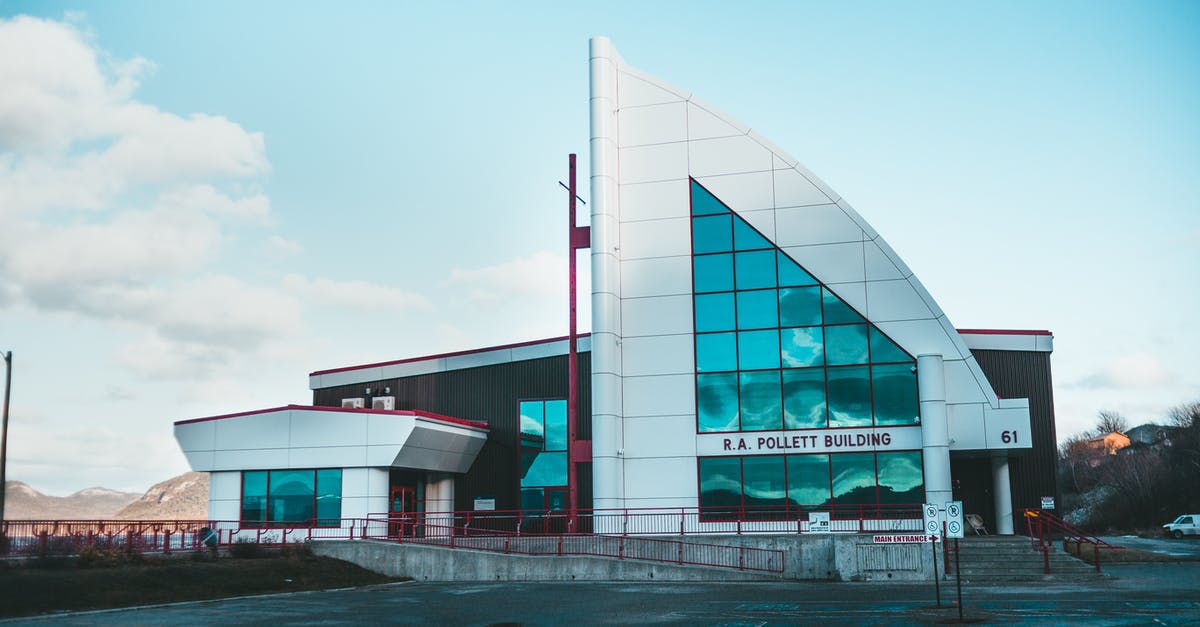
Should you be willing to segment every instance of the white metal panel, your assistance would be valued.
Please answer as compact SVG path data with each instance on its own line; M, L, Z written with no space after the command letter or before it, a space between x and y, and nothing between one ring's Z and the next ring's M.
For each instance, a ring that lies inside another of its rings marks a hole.
M289 451L287 468L320 468L361 466L367 464L367 447L363 445L351 446L292 447Z
M785 252L799 263L815 277L825 283L860 282L865 280L865 271L863 255L863 241L818 245L784 247Z
M627 298L622 301L622 330L625 337L687 333L691 333L693 328L692 305L692 297L685 295L636 298Z
M658 104L672 102L682 102L686 96L669 91L640 78L629 72L619 71L616 76L617 84L617 92L620 96L620 105L626 107Z
M625 425L625 447L624 456L626 460L653 457L694 457L696 453L695 442L696 419L694 415L629 417L628 413Z
M289 446L294 447L353 446L366 445L368 433L367 425L369 413L292 410L291 415Z
M985 402L987 400L979 386L973 374L964 360L954 360L946 359L945 364L946 392L948 402L959 403Z
M827 244L843 242L858 242L864 239L862 229L849 218L836 204L823 204L800 207L781 208L776 210L776 243L780 246L802 246L814 244ZM859 252L861 258L861 248Z
M624 339L623 347L623 376L631 376L666 374L682 374L694 372L694 356L693 337L691 333L679 335L653 336Z
M622 289L623 297L630 298L653 296L691 294L692 286L692 266L690 257L665 257L662 258L621 261Z
M625 147L685 141L688 135L686 125L687 121L684 101L664 104L621 108L618 112L618 147Z
M884 251L879 247L878 240L872 240L864 243L865 271L867 281L900 279L905 277Z
M213 450L215 443L215 423L218 421L208 420L206 421L188 423L174 426L174 436L183 452Z
M741 135L745 133L730 124L705 108L689 101L687 108L687 133L689 140L706 139Z
M986 448L984 417L984 403L972 403L970 404L951 404L947 406L948 416L948 424L951 450L982 450Z
M688 175L688 144L683 142L619 149L617 158L621 164L618 179L618 184L625 184L678 179L686 179Z
M290 438L291 411L285 409L264 413L260 413L214 420L215 426L214 448L217 450L259 448L287 448Z
M995 409L985 407L986 443L988 449L1020 449L1032 447L1032 436L1029 413L1027 408Z
M377 367L367 367L322 374L321 377L321 387L325 388L346 385L350 385L365 381L375 381L383 378L381 368Z
M908 281L900 279L889 281L872 281L867 284L868 318L874 322L894 320L929 319L936 318Z
M644 258L691 255L691 232L688 218L669 218L671 219L650 220L624 223L621 228L621 257L628 260Z
M798 171L792 168L773 171L775 203L776 208L827 204L834 201L824 193L812 182Z
M624 377L624 411L626 416L651 416L690 415L694 432L695 422L695 376L688 374L629 377Z
M772 173L767 171L696 177L696 180L726 205L737 212L761 210L774 208L774 195L772 181Z
M690 214L689 186L685 180L633 184L620 186L621 218L623 222L669 218L688 218Z
M687 156L690 160L690 171L694 177L771 170L771 153L758 143L748 137L740 136L724 138L687 141Z
M218 470L247 470L270 469L288 469L289 457L288 448L274 448L272 449L234 449L218 450L214 452L213 469Z
M692 498L698 493L696 460L694 456L668 457L627 459L624 464L627 478L625 496L629 499L645 498L649 499Z
M216 500L225 499L230 499L237 500L241 498L241 472L237 471L217 471L209 473L209 493L210 499Z

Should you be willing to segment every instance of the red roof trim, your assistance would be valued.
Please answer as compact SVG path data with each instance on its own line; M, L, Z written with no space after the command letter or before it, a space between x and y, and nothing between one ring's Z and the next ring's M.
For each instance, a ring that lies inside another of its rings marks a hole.
M1051 336L1052 332L1048 330L1013 330L991 329L956 329L961 334L973 334L996 335L1024 335L1047 336Z
M311 372L309 376L314 376L369 368L403 364L445 358L469 355L494 351L531 346L569 340L567 335L553 338L537 340L452 352L367 364L342 367ZM591 333L581 333L576 336L580 338L589 337Z
M363 413L404 416L413 416L427 420L446 423L485 431L489 431L489 425L485 422L464 419L417 410L385 410L332 407L310 406L289 404L284 406L222 415L176 421L175 426L196 423L289 410L296 410L351 413Z

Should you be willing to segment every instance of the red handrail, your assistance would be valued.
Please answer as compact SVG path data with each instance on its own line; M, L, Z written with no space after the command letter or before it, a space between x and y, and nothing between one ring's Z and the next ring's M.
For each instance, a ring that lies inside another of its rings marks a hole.
M1062 535L1063 549L1067 553L1067 545L1073 542L1076 546L1076 553L1081 554L1081 545L1092 544L1093 560L1096 572L1101 572L1101 548L1119 550L1124 548L1110 543L1089 532L1069 523L1048 511L1037 508L1025 508L1023 512L1033 549L1043 553L1045 575L1050 573L1049 553L1053 546L1053 534L1057 531Z

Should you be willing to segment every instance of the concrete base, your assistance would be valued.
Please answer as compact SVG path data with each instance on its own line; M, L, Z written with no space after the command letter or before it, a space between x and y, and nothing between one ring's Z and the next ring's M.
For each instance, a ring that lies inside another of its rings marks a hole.
M532 556L366 540L321 540L310 543L314 554L347 561L374 572L394 577L408 577L418 581L751 581L778 581L781 577L767 573L752 573L723 568L684 566L646 561L584 556Z
M783 550L785 571L780 575L744 572L726 568L687 566L637 560L579 556L531 556L365 540L322 540L311 543L314 553L350 562L372 571L395 577L409 577L419 581L765 581L780 579L842 581L931 581L933 574L930 544L874 544L872 534L780 535L657 537L695 543Z

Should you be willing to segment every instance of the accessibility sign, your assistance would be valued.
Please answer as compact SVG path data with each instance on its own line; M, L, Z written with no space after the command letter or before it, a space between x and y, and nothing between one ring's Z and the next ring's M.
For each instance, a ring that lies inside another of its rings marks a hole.
M946 523L946 538L964 538L963 510L961 501L950 501L945 503Z

